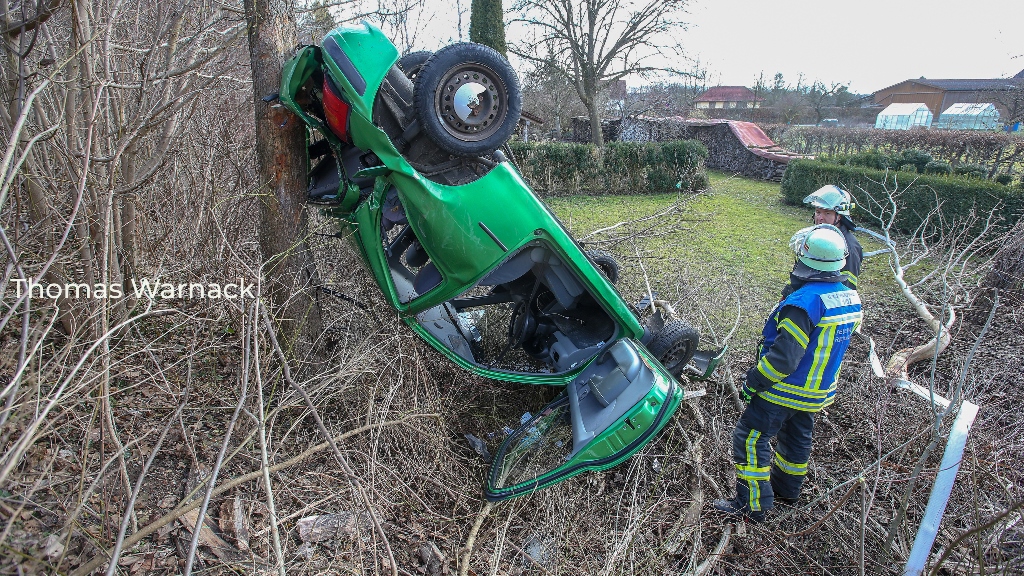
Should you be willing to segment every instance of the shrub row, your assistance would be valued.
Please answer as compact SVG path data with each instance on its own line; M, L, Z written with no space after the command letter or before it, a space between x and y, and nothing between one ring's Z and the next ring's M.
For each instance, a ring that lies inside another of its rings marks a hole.
M934 160L931 154L917 149L909 149L899 153L889 154L876 150L849 155L843 155L827 158L827 162L844 165L859 166L879 170L895 170L925 174L948 175L953 174L977 178L986 179L989 171L983 166L972 164L960 164L954 167L947 162L939 160ZM1001 184L1007 185L1011 183L1012 177L1008 174L998 174L994 180Z
M961 219L973 210L981 219L998 206L1004 219L996 225L1000 230L1008 230L1020 219L1024 210L1024 188L1004 186L993 182L964 176L944 176L875 169L816 160L794 160L789 164L782 181L781 189L785 202L799 205L806 196L823 185L834 184L852 193L858 205L853 218L872 221L865 208L878 205L887 206L887 189L899 189L901 207L895 223L897 229L906 232L916 229L923 219L935 206L937 201L942 203L944 217L947 222Z
M953 167L962 164L992 166L998 163L999 171L1006 172L1016 162L1024 161L1024 139L1021 135L1002 132L929 130L881 130L870 128L828 127L797 127L775 124L762 127L775 142L791 151L822 156L833 156L855 154L874 150L890 154L900 154L907 150L919 150L931 154L934 160L950 163Z
M707 187L706 162L708 151L703 144L694 140L680 140L656 143L611 142L601 150L590 144L560 143L537 143L509 142L509 148L514 160L524 177L541 196L560 196L576 194L600 195L607 194L648 194L699 190Z

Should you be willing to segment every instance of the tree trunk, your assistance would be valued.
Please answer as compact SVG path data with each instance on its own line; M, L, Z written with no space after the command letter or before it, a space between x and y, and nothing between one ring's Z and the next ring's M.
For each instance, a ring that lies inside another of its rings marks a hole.
M292 352L297 341L310 344L320 336L321 318L314 292L319 283L314 262L306 241L308 216L304 205L306 185L305 129L301 122L277 102L265 103L262 97L279 92L282 65L296 45L296 30L291 0L245 0L254 94L257 162L260 185L259 241L267 273L262 291L272 305L288 347Z
M603 134L601 124L601 118L597 106L596 98L594 98L587 104L587 108L590 120L591 134L591 142L599 148L603 146Z

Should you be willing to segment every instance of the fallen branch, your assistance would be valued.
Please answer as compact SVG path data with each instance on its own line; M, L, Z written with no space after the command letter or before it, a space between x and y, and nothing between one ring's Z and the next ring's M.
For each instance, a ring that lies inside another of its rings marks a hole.
M469 564L477 536L480 528L483 522L493 507L493 503L487 502L478 515L471 529L466 541L464 553L459 568L459 576L467 576L469 571Z
M1024 500L1021 500L1008 508L985 523L966 531L960 535L950 543L936 561L930 573L931 576L936 576L942 564L951 552L965 540L973 535L983 531L996 525L1007 516L1024 506Z
M344 457L328 431L310 397L306 392L292 377L286 355L277 340L273 324L270 319L266 309L261 302L256 302L261 312L273 347L281 363L284 379L295 391L301 395L312 415L321 433L327 440L337 461L341 466L348 480L353 484L370 515L375 528L381 537L391 565L392 576L398 576L398 566L388 539L377 514L370 501L360 481Z
M123 546L129 548L144 538L196 508L202 503L202 499L194 499L179 506L141 529L130 537L125 539ZM422 418L435 418L441 415L434 413L410 415L400 419L362 426L344 433L334 438L335 442L343 440L364 432L394 425L404 424L410 420ZM267 470L272 473L291 467L328 448L330 444L325 441L310 448L284 462L270 466ZM233 479L218 487L211 492L211 497L215 497L245 483L261 478L263 474L263 468ZM109 555L105 550L102 555L95 557L88 563L71 572L72 576L85 576L103 564Z
M865 487L866 483L863 476L859 476L839 502L833 507L821 518L806 529L799 532L784 534L784 538L790 538L804 536L813 532L822 524L834 515L851 497L854 493L857 487Z

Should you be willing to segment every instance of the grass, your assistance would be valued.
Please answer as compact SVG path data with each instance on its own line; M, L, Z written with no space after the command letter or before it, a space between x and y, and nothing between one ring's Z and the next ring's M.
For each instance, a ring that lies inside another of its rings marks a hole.
M638 234L629 241L598 234L587 245L614 252L623 269L623 279L618 286L628 300L636 301L646 293L643 271L649 275L652 289L674 303L684 317L719 336L731 327L740 309L739 343L756 338L766 316L778 300L780 290L787 282L795 258L787 243L794 232L811 224L811 211L805 207L783 204L778 183L747 179L709 171L710 191L699 195L575 196L549 199L548 204L577 238L585 238L592 232L667 209L677 202L686 203L679 213L668 215L655 227L641 231L638 226L622 226ZM861 292L893 291L886 262L881 258L866 261L861 276ZM866 253L881 245L866 235L858 235ZM641 253L643 268L636 255Z

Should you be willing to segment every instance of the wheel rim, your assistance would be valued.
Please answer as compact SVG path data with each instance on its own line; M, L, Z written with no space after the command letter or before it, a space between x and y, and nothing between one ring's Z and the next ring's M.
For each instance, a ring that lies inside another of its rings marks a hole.
M682 362L688 361L691 354L691 343L687 340L683 340L672 345L664 355L663 365L670 369L681 368L678 364Z
M499 76L487 66L477 63L464 63L449 69L444 75L434 99L435 112L447 132L460 140L473 142L485 140L500 129L507 113L507 91Z

